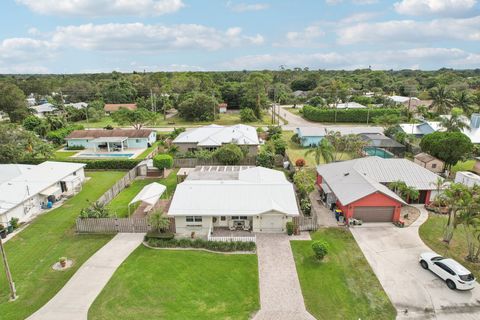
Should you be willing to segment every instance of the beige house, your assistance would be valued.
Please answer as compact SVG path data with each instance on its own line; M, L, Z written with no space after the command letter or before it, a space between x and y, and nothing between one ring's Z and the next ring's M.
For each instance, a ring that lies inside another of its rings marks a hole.
M207 166L194 168L196 169L189 173L185 181L178 184L167 215L175 218L176 235L188 237L195 233L195 236L207 237L221 231L234 232L238 231L243 232L280 233L286 232L286 223L299 214L295 193L293 186L285 177L284 172L260 167L232 166Z
M201 149L214 150L222 146L222 145L231 143L248 148L249 155L255 155L258 153L259 141L257 132L255 128L251 126L240 124L232 126L222 126L214 124L192 129L182 133L173 140L173 144L177 146L180 152L194 152Z
M414 163L415 163L427 169L432 172L436 173L440 173L444 171L445 165L445 163L441 160L426 153L418 153L414 158Z

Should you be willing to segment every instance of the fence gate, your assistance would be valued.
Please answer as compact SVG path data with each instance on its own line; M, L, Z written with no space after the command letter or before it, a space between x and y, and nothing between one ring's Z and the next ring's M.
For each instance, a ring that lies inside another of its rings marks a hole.
M318 229L317 216L315 215L311 215L313 216L304 216L294 217L293 220L294 225L299 228L300 231L314 231Z

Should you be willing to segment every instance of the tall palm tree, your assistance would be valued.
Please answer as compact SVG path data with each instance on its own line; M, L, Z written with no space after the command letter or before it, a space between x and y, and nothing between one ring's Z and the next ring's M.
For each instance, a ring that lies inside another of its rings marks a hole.
M453 102L455 106L455 107L459 108L463 110L464 114L469 115L473 112L472 99L472 98L468 92L464 90L456 93L453 96Z
M458 108L452 108L450 117L446 117L442 118L441 122L441 126L445 128L447 132L460 132L462 131L469 126L467 118L463 116L463 112L462 109Z
M443 86L439 87L437 87L432 89L430 93L431 96L433 100L432 105L431 105L433 109L435 109L437 113L442 114L446 114L452 107L452 101L451 92Z
M305 155L314 154L316 164L319 165L322 159L325 163L329 163L333 161L334 159L334 155L335 149L331 143L326 139L322 139L321 141L316 147L309 150L305 153Z

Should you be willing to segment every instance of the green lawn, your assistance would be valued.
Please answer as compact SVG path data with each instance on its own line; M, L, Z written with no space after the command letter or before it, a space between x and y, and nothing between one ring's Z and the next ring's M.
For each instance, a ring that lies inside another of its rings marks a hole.
M165 185L167 188L166 192L162 195L162 199L166 199L172 196L176 186L177 182L177 178L176 174L177 170L175 170L165 179L138 179L134 180L132 184L121 192L109 203L107 207L115 214L119 217L124 217L128 216L128 204L141 190L145 186L153 182L157 182ZM138 205L137 206L133 205L131 207L130 212L133 213Z
M456 173L458 171L468 171L472 170L474 166L476 161L474 160L469 160L465 161L459 161L456 165L452 167L452 174Z
M287 154L294 165L297 159L303 158L306 162L306 166L312 168L316 167L315 158L314 154L305 155L309 148L302 147L302 146L291 141L291 137L294 135L294 131L283 131L282 135L287 143ZM348 160L352 157L344 152L339 160ZM323 164L323 159L322 162Z
M89 310L89 320L126 319L194 319L198 320L225 319L248 319L259 307L257 255L226 255L194 251L180 251L158 250L149 249L142 246L131 254L115 273Z
M476 264L468 262L464 258L467 254L467 246L466 235L462 226L460 225L455 229L453 238L449 245L448 245L442 241L443 229L447 221L447 215L429 214L428 220L420 226L419 232L420 236L427 246L428 246L434 251L441 255L455 259L470 270L477 278L480 277L480 264Z
M53 160L65 160L79 152L80 151L57 151L54 153L54 157Z
M143 159L150 154L153 150L159 146L160 142L161 141L156 141L152 146L148 148L143 152L136 157L135 159Z
M291 241L292 248L306 306L310 313L318 319L344 319L348 320L367 319L395 319L396 312L351 234L348 230L333 228L328 228L312 233L312 240L323 239L329 243L331 250L323 262L318 262L314 257L311 248L312 241Z
M81 192L66 202L60 207L46 214L37 217L28 227L5 244L8 259L19 297L15 302L8 302L8 288L2 263L0 267L0 316L1 320L14 319L24 319L42 306L58 292L83 263L95 252L111 239L111 235L76 235L74 231L75 220L82 208L88 205L87 201L95 201L121 177L126 173L117 171L87 173L91 178L83 187ZM62 255L74 260L74 266L69 270L60 272L52 270L52 266Z

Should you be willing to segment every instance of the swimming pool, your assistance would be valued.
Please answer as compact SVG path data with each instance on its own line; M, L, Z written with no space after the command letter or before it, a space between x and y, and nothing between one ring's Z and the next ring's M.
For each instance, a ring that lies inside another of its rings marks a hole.
M389 158L393 158L394 156L393 154L383 149L374 147L367 147L365 148L364 149L365 153L370 156L377 156L379 157L388 159Z
M87 158L129 158L133 156L135 154L133 153L120 153L110 154L90 153L84 153L79 155L78 156L78 157Z

